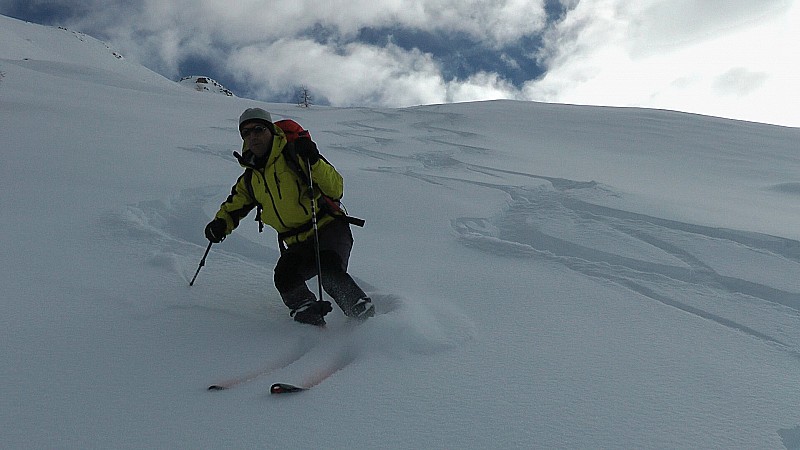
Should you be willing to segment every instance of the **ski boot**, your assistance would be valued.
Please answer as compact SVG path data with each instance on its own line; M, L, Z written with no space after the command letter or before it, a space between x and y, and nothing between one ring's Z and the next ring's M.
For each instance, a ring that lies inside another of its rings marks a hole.
M332 307L329 301L310 301L293 310L290 313L294 320L300 323L322 327L326 325L324 317L326 314L332 311Z
M363 297L356 302L350 309L348 316L361 321L366 320L366 319L375 315L375 310L374 305L369 297Z

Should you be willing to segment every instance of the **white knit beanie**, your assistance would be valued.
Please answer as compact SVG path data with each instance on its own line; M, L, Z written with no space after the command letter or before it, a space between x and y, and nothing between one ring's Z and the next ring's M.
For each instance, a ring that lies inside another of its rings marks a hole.
M241 115L239 119L239 128L240 130L245 123L253 121L265 122L271 129L273 125L270 113L260 108L247 108Z

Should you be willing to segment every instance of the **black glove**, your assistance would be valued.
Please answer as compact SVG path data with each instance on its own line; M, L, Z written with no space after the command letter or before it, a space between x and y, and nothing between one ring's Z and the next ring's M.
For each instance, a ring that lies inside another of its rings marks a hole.
M294 141L295 149L296 154L301 157L313 165L320 159L320 154L315 143L311 139L307 137L301 137Z
M224 219L220 218L216 218L206 225L205 230L205 235L208 240L213 243L218 243L225 239L226 233L227 225Z

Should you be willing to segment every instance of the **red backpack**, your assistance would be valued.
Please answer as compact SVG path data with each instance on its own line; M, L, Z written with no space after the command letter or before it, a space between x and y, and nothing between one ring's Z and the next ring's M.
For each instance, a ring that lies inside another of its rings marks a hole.
M285 119L277 121L273 124L280 128L284 133L288 142L292 142L297 139L301 137L306 137L311 138L310 133L306 130L299 124L295 121L290 119Z

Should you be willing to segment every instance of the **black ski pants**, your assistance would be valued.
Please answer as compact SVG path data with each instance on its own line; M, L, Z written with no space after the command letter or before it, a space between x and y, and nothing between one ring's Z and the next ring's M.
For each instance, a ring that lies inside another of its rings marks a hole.
M319 230L320 259L322 274L322 286L326 293L331 296L346 315L350 316L353 307L359 299L368 297L347 272L348 263L353 243L353 239L349 224L343 220L334 220ZM316 255L313 237L302 242L290 246L282 252L274 271L274 283L287 307L293 310L308 302L317 300L315 295L309 289L306 282L317 275Z

